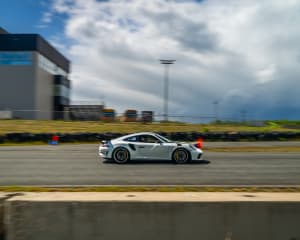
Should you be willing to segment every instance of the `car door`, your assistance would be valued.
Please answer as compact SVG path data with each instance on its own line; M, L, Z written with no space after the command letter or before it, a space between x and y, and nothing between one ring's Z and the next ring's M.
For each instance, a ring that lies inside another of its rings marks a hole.
M169 143L161 142L156 144L153 149L153 158L158 159L164 160L165 159L169 159L170 157L171 152L173 148L173 146Z
M141 135L137 144L138 154L140 158L151 159L166 159L168 155L168 149L161 140L151 135Z
M137 144L136 142L137 154L137 158L146 159L151 159L151 151L152 153L151 149L153 148L153 144L149 143L145 143L139 142Z
M139 135L137 141L135 144L137 153L137 158L144 159L149 158L151 154L151 150L153 146L153 144L148 142L149 141L147 135Z

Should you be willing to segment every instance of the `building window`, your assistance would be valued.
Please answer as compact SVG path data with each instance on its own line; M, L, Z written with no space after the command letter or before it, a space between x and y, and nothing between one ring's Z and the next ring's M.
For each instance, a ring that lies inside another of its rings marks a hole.
M61 75L67 77L67 73L62 69L51 61L45 57L40 54L38 54L38 59L39 67L43 69L51 74L56 75Z
M55 85L54 88L54 96L58 96L63 97L67 99L71 98L70 97L70 92L69 88L65 87L67 86L59 85Z
M0 65L31 65L32 63L32 53L30 52L0 52Z

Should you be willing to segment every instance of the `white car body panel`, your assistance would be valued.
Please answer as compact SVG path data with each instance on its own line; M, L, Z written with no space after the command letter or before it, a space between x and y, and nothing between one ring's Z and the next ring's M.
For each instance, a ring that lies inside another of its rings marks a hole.
M100 144L99 149L99 156L105 159L112 159L114 150L119 147L123 147L127 149L130 154L130 160L143 159L172 160L172 155L175 149L183 148L189 152L191 160L201 160L203 153L201 149L197 148L192 144L186 143L167 142L168 140L155 133L144 132L146 133L139 133L127 135L113 140L107 141L105 145ZM134 141L127 141L131 138L134 139L138 139L143 136L151 136L157 138L158 142L151 142L153 143Z

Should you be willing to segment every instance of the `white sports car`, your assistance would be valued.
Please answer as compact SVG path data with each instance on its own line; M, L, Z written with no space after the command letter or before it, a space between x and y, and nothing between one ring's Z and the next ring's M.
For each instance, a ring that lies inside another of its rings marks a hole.
M149 132L139 133L128 135L108 141L102 141L99 147L99 155L104 159L113 159L117 163L122 164L128 162L129 160L142 159L172 160L176 163L186 163L192 160L200 160L203 154L202 150L196 146L198 146L197 144L181 143L173 142L158 134Z

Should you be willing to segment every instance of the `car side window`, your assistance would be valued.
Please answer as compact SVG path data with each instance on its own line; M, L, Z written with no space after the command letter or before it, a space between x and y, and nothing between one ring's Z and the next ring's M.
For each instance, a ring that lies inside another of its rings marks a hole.
M148 143L160 143L161 141L157 138L151 135L140 135L139 138L138 142L139 140L139 142Z
M127 141L132 142L137 142L137 137L135 136L130 137L123 140Z

